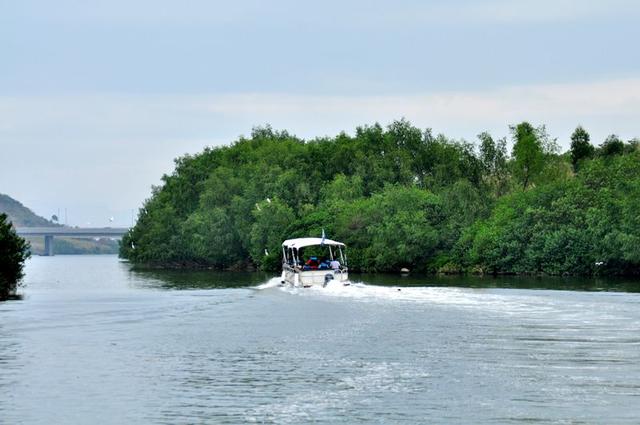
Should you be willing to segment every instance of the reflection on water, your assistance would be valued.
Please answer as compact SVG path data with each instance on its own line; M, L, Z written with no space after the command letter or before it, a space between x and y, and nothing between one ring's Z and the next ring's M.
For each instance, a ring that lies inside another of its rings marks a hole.
M353 280L365 282L372 285L424 286L449 287L487 288L539 289L586 291L640 292L640 278L610 277L586 277L528 276L478 276L474 275L466 276L453 275L433 276L410 275L404 276L385 274L353 274Z
M521 289L540 289L582 291L640 292L640 279L620 277L588 277L524 276L430 275L411 274L407 275L391 274L366 274L350 273L351 281L356 282L364 282L368 285L410 287L506 288ZM147 269L135 267L129 271L143 285L175 289L206 289L256 286L270 279L275 273L253 272L223 272L211 270L175 270Z
M176 270L146 269L138 267L132 267L129 272L133 275L133 280L139 283L143 286L152 287L157 287L169 289L203 289L226 288L235 288L253 286L257 286L273 276L271 274L260 272L224 272L212 270Z
M463 423L486 424L521 423L583 423L636 424L640 413L640 296L633 281L518 278L403 277L388 275L353 275L356 285L304 290L279 287L276 280L260 274L137 270L113 257L66 257L34 258L28 263L25 300L0 304L0 423L48 424L53 423L329 423Z

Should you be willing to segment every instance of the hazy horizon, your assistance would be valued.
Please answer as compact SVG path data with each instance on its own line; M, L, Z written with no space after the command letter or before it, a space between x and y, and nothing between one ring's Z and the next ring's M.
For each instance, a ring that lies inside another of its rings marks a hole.
M172 172L174 158L249 135L252 127L268 124L306 139L354 131L357 125L389 122L405 117L416 126L475 143L477 133L487 130L497 137L508 136L508 126L523 120L544 125L564 150L568 147L569 136L577 125L585 126L597 146L611 132L626 140L640 136L640 58L635 54L639 31L640 5L632 1L603 2L570 0L550 1L464 1L336 2L308 5L290 1L241 1L230 5L220 2L135 1L134 5L122 0L86 2L65 0L53 3L31 0L0 4L0 37L5 40L0 80L0 193L8 194L47 219L66 208L71 226L130 226L132 210L136 211L163 174Z

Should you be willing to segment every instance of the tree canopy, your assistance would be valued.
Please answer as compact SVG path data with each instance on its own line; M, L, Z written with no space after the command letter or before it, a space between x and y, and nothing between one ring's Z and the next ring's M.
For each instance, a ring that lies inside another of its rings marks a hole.
M15 293L16 288L23 276L23 271L24 263L29 256L28 245L25 240L17 235L6 214L0 212L0 300L5 300Z
M592 158L594 154L595 148L590 143L590 135L582 126L578 126L573 133L571 137L571 146L570 150L572 163L574 170L577 171L579 162L582 160Z
M640 261L634 248L640 234L637 212L640 187L637 144L623 144L622 154L601 153L590 145L588 134L580 126L572 137L572 150L566 155L559 154L556 142L547 135L544 126L535 127L525 121L512 127L513 145L512 157L507 154L507 139L495 139L487 132L479 134L477 145L419 129L402 119L384 128L378 124L357 128L354 135L343 134L306 141L269 127L255 129L249 138L242 137L229 146L205 149L202 153L177 159L174 173L166 175L139 212L137 224L123 240L120 254L132 262L168 266L192 266L231 269L254 267L277 269L281 262L280 243L290 237L319 236L324 228L329 237L345 242L349 248L349 267L357 271L395 271L402 267L428 272L481 271L495 273L609 274L637 272Z

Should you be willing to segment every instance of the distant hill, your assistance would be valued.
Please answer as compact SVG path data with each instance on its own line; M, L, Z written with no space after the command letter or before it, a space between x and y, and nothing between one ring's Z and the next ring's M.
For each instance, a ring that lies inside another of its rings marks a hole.
M56 255L73 254L114 254L118 252L118 242L107 238L96 239L76 238L68 238L56 237L54 240L54 251ZM6 213L15 227L47 227L62 226L35 214L28 208L18 201L5 194L0 194L0 213ZM36 255L42 255L44 252L44 238L40 237L28 237L27 239L31 245L31 252Z
M53 222L35 214L35 213L18 201L5 194L0 194L0 213L6 213L15 227L41 227L60 226Z

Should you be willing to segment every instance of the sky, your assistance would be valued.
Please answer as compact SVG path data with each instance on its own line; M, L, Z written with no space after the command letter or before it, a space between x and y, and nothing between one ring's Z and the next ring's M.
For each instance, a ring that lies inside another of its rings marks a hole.
M563 149L568 148L570 135L577 125L585 126L596 145L613 132L626 140L640 136L640 57L638 53L640 2L629 0L569 0L335 1L309 2L288 0L219 2L211 0L0 0L0 193L9 194L45 217L67 210L67 224L83 226L131 226L132 218L164 173L172 173L174 157L200 152L204 147L227 144L265 123L307 139L353 131L358 126L378 122L384 125L404 117L419 127L474 142L478 133L488 131L497 137L509 136L509 125L525 120L537 125L544 124Z

